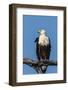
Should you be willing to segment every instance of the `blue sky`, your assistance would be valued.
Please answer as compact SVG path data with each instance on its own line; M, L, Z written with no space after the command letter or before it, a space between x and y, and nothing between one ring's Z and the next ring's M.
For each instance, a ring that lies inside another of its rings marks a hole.
M24 53L23 56L27 58L31 58L32 59L37 60L36 51L36 47L34 42L37 36L38 37L39 36L37 32L39 29L45 29L47 33L47 36L50 38L51 42L51 52L50 59L53 60L57 60L57 16L40 16L28 15L24 15L23 18L24 27L23 30L24 30L23 35L24 38L23 43L24 45L23 50L24 48L23 53ZM23 68L24 68L24 72L23 73L27 75L30 74L37 74L36 71L32 68L26 65L24 65ZM57 71L57 66L48 66L48 68L46 72L47 73L56 73Z

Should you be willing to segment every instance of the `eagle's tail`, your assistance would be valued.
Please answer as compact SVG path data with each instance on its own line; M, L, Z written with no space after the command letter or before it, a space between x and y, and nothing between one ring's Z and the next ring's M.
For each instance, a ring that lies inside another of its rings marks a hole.
M47 66L41 66L41 69L43 73L45 73L47 69Z

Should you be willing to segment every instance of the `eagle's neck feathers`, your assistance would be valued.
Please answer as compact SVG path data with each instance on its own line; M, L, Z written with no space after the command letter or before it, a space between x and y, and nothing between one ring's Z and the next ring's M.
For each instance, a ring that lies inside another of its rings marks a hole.
M38 45L39 44L43 46L47 46L49 44L49 40L47 36L45 34L41 34L39 37Z

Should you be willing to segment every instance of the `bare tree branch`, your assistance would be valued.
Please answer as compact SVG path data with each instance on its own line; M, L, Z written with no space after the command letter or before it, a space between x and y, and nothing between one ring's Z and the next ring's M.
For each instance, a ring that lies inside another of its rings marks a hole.
M24 58L23 60L23 64L26 64L35 69L37 73L43 73L43 71L41 69L42 66L56 66L57 64L57 62L53 60L41 60L43 61L37 60L33 60L29 58Z
M44 65L51 65L49 66L53 65L51 66L57 65L57 62L56 62L52 60L41 60L43 61L33 60L28 58L24 58L23 61L24 64L28 64L37 65L41 63Z

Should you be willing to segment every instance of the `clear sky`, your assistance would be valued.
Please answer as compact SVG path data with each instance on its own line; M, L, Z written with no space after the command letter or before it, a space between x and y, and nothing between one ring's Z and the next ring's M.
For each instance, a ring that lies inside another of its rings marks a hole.
M36 37L38 37L39 36L37 32L39 29L43 29L46 30L48 38L49 37L51 41L51 49L50 60L55 60L53 61L57 60L57 16L35 16L29 15L25 15L24 14L23 19L24 26L23 31L24 29L23 34L24 39L23 42L23 46L24 44L23 50L24 48L23 53L24 53L23 57L27 58L31 58L32 59L37 60L36 51L36 45L34 41L35 41ZM32 68L26 65L24 65L23 68L24 68L24 72L23 73L27 75L28 74L37 74L35 70ZM56 73L57 71L57 66L48 66L48 68L46 72L47 73Z

